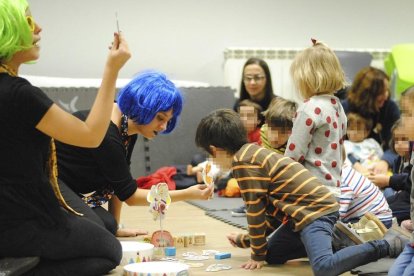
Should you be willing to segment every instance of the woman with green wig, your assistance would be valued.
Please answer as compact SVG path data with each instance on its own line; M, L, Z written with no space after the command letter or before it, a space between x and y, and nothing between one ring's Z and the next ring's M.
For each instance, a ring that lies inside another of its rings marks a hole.
M68 206L64 200L57 184L57 173L56 156L54 140L82 147L97 147L101 142L108 128L115 94L116 79L119 71L130 57L128 46L122 35L116 32L106 60L100 89L88 117L83 121L59 108L38 88L31 85L26 79L19 77L19 69L22 64L39 58L40 49L39 45L41 28L33 18L26 0L0 0L0 123L2 127L0 135L0 257L14 258L36 256L40 258L40 263L29 272L33 275L103 275L118 265L122 255L122 249L117 239L105 229L86 219Z

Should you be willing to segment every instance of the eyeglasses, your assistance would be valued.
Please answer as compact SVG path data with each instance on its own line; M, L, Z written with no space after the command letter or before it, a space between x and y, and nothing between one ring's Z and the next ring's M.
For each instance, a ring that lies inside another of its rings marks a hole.
M32 33L33 31L34 33L36 26L36 24L32 16L26 16L27 21L30 29Z
M244 76L243 79L244 83L250 83L253 79L255 83L258 83L262 81L266 78L264 75L246 75L248 76Z

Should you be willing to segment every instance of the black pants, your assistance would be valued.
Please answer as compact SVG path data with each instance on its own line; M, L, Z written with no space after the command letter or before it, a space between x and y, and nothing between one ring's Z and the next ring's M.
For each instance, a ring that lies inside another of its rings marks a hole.
M63 181L59 180L59 186L62 194L64 198L68 205L78 212L84 214L84 218L88 219L98 224L105 228L114 235L115 235L118 228L117 222L113 216L107 210L102 207L91 208L81 199L79 195L72 191Z
M0 256L20 257L35 256L40 256L40 263L32 270L24 275L102 275L107 273L118 265L122 257L122 249L120 243L112 234L102 227L91 221L85 218L79 217L62 210L62 216L66 216L67 220L66 229L62 230L50 229L40 226L36 220L27 220L19 222L18 225L1 233L0 238Z

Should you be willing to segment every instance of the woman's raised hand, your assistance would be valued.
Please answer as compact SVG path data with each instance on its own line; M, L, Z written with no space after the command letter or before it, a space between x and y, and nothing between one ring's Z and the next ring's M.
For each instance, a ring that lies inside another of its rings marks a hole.
M128 44L125 39L122 33L114 33L114 39L111 46L108 48L110 49L107 61L107 66L112 69L119 71L129 59L131 55Z

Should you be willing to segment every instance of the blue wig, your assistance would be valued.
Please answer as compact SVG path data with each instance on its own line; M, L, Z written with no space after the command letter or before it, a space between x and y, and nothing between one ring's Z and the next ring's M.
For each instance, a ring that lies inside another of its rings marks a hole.
M178 118L181 113L183 104L183 99L181 93L177 88L163 73L155 71L147 71L137 75L124 87L120 90L117 99L117 103L122 113L126 115L137 124L142 125L149 124L155 117L158 112L165 112L171 109L173 110L173 115L171 119L168 123L166 129L163 133L169 133L175 128Z

